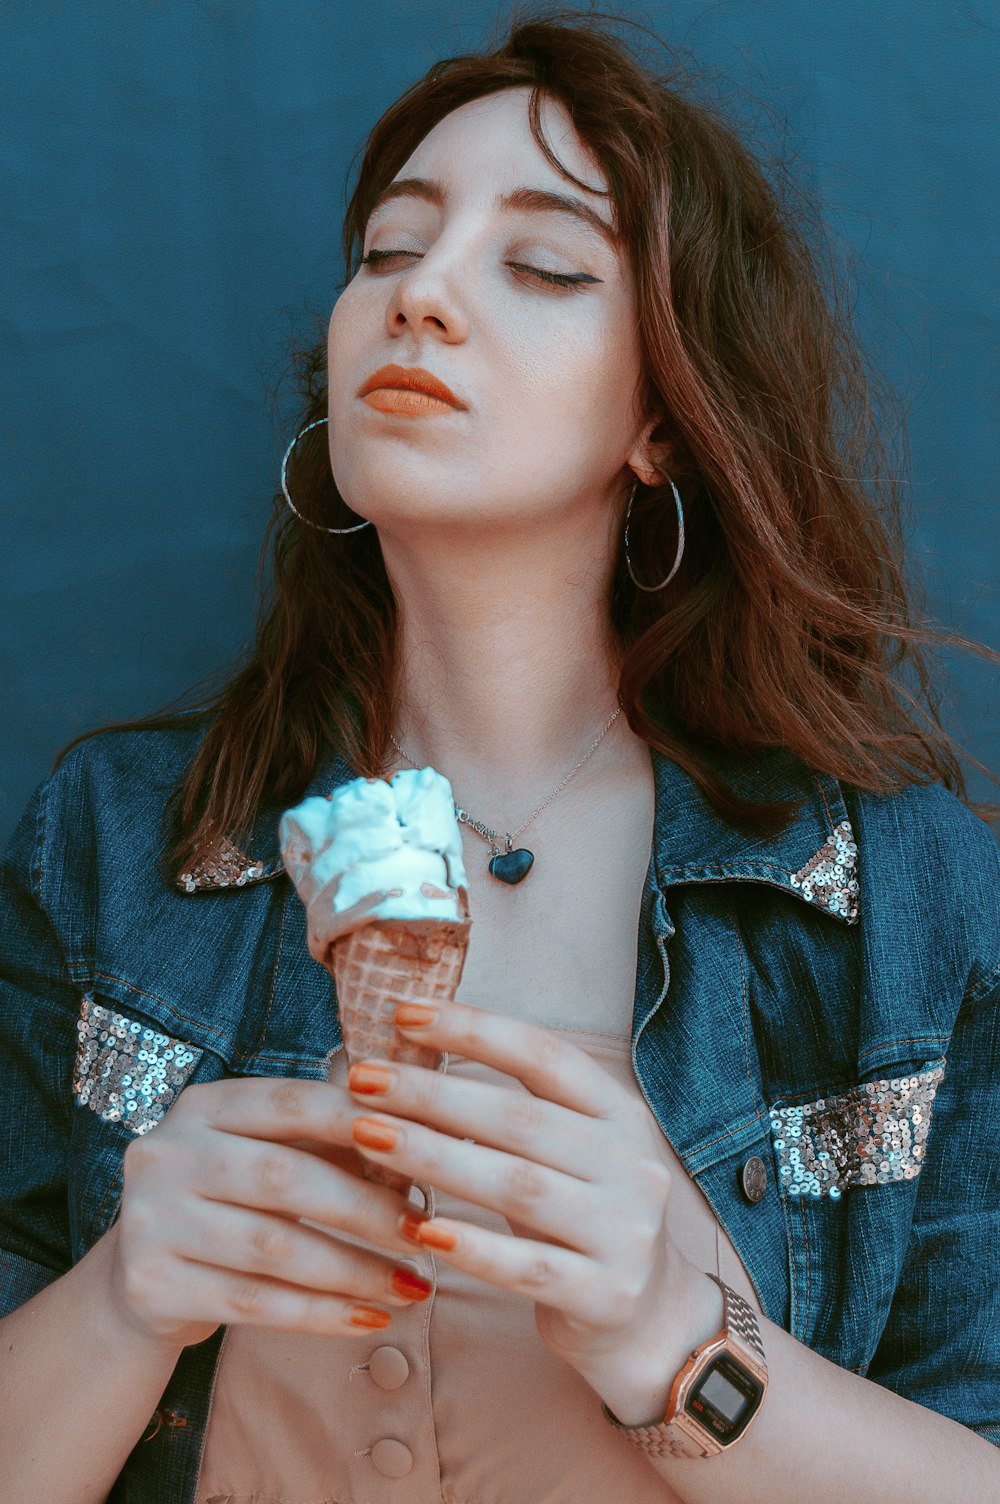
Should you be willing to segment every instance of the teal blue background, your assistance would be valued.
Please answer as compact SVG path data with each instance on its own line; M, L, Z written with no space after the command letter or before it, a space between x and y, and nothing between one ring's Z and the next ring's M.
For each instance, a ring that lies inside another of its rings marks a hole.
M3 191L0 300L3 334L2 447L0 836L5 837L57 748L77 732L106 720L146 713L232 659L253 632L257 551L291 417L279 388L291 347L323 327L342 275L337 246L346 179L366 131L385 107L436 58L480 45L507 6L442 0L358 6L312 0L103 0L8 1L0 27ZM994 0L766 0L653 3L623 9L689 52L762 150L778 143L801 184L818 195L846 270L863 344L902 397L910 438L911 558L927 579L930 613L944 626L999 647L997 142L1000 15ZM979 759L1000 769L1000 670L965 654L948 656L947 722ZM982 799L998 791L974 772L969 787Z

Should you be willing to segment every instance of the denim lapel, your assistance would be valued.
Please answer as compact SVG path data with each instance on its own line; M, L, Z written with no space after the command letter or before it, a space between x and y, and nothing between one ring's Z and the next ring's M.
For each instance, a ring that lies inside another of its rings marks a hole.
M688 773L653 751L656 804L654 835L640 918L632 1034L632 1063L647 1100L690 1173L695 1175L760 1141L768 1127L750 1013L741 937L738 884L751 882L777 888L825 916L819 924L831 922L831 933L857 922L859 911L854 841L838 781L812 772L790 754L773 752L752 760L715 760L716 770L739 796L757 802L799 800L797 811L778 835L765 836L743 833L716 812ZM732 884L731 903L690 907L679 890L696 884ZM685 933L679 937L669 908L678 914L687 908Z

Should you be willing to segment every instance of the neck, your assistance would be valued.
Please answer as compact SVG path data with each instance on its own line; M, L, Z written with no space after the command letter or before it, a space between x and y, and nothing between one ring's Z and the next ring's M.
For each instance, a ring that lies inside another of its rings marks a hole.
M490 824L514 829L584 757L617 707L618 654L606 618L607 581L563 556L554 570L551 551L532 541L498 550L481 549L463 560L385 548L386 562L400 608L399 671L394 735L414 763L432 766L449 778L457 802ZM579 776L594 772L629 732L621 715ZM409 765L397 755L395 766Z

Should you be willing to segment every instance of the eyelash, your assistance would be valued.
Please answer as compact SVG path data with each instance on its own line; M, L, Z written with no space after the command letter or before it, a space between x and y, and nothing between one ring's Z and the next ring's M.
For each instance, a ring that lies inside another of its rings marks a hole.
M542 281L568 291L579 290L584 286L598 282L600 280L585 273L569 274L558 274L519 263L505 263L514 269L528 273ZM402 256L417 256L415 252L387 250L372 250L361 259L361 264L375 266L387 260Z

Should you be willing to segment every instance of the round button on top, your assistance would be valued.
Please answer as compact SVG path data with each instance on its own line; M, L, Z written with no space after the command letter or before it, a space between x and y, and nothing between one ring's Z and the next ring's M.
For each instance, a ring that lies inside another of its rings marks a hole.
M380 1474L392 1478L401 1478L406 1476L412 1468L413 1458L410 1449L396 1439L384 1438L375 1443L371 1450L371 1460L373 1465Z
M385 1390L395 1390L402 1386L408 1377L410 1369L408 1361L402 1351L392 1346L381 1346L372 1353L368 1361L369 1375L377 1385Z
M748 1158L742 1168L741 1176L742 1188L749 1202L753 1204L759 1203L764 1197L767 1187L767 1175L765 1163L759 1156L754 1155Z

